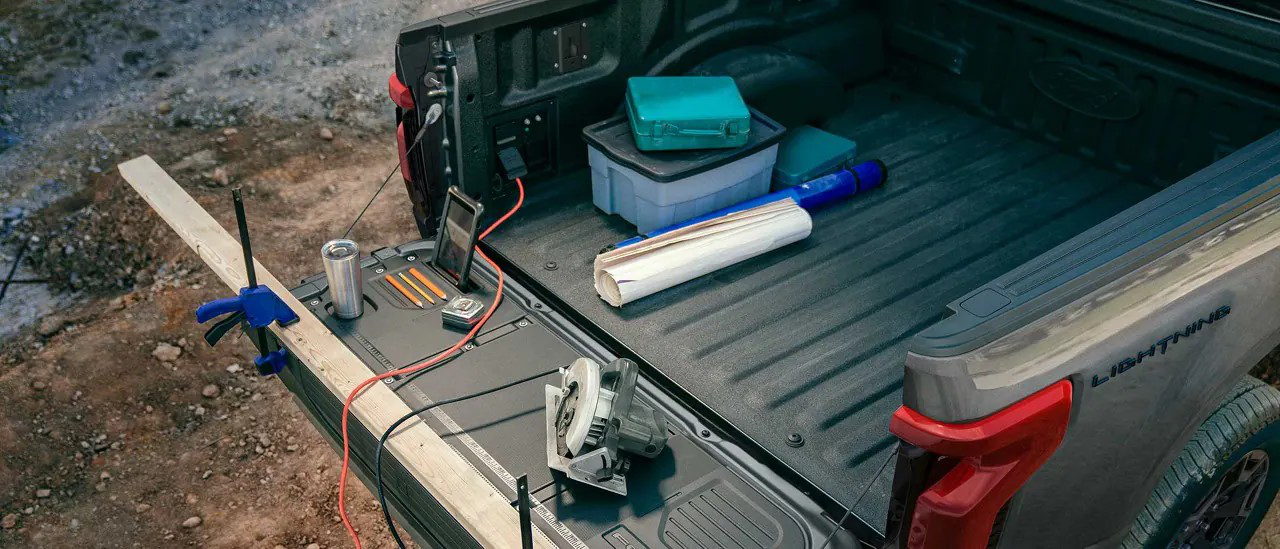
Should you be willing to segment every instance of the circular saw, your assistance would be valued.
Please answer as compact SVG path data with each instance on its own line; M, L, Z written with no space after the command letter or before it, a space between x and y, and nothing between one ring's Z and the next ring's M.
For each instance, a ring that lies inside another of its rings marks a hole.
M547 458L549 467L564 472L572 479L622 495L627 493L625 474L629 468L632 454L655 458L665 447L668 435L665 415L634 399L639 367L632 361L621 358L603 366L589 358L579 358L564 371L560 387L546 386Z

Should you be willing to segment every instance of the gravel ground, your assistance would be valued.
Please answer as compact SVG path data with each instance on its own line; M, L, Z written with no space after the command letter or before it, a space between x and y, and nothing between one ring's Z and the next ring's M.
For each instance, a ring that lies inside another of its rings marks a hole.
M349 543L335 515L337 455L308 422L280 383L251 374L252 347L241 336L210 349L190 315L195 304L227 294L225 289L114 173L116 162L150 153L225 226L234 226L227 189L244 187L254 228L256 256L285 281L321 270L314 250L344 227L396 161L385 87L397 28L470 2L189 0L185 1L34 0L0 3L0 277L22 256L16 277L50 282L11 286L0 308L0 547L339 547ZM393 184L356 229L355 237L373 247L410 239L415 231L405 195ZM354 490L348 501L368 547L389 547L375 501L365 490Z
M476 3L466 0L422 2L397 0L191 1L17 0L0 4L0 236L6 245L0 249L0 268L5 273L26 240L30 246L26 256L72 255L83 246L48 246L41 231L22 226L39 212L57 202L81 223L92 203L66 204L121 159L144 152L173 161L186 140L178 130L218 130L236 126L323 125L377 133L388 138L392 111L385 92L395 34L401 26ZM15 287L16 299L0 301L0 339L46 314L76 302L74 295L36 285ZM21 279L54 278L58 290L130 289L131 276L100 277L77 268L58 268L56 258L36 257L37 271L24 262L16 276ZM123 250L136 258L112 257L112 261L146 261L133 250Z

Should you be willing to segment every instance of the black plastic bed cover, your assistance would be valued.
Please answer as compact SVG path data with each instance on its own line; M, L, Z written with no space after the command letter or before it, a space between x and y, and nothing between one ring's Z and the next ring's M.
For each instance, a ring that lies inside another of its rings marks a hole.
M631 236L633 227L592 207L587 170L530 187L524 209L489 239L491 247L572 310L832 498L848 506L870 485L870 491L853 512L879 528L885 520L892 473L876 475L897 442L888 431L888 417L902 402L903 360L911 337L943 318L946 304L1151 195L1156 189L1101 169L983 119L883 80L855 88L846 100L849 109L826 120L821 127L859 142L859 160L880 158L890 167L886 187L815 213L813 232L808 239L616 309L598 299L591 282L591 264L600 248Z

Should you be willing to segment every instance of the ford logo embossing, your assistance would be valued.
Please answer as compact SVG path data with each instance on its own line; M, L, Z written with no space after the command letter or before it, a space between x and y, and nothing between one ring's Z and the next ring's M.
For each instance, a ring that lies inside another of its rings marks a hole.
M1073 60L1059 60L1051 59L1037 62L1029 69L1029 77L1034 86L1047 97L1066 108L1084 115L1104 120L1121 121L1134 117L1140 112L1140 106L1136 94L1126 85L1114 77L1100 70L1079 63Z

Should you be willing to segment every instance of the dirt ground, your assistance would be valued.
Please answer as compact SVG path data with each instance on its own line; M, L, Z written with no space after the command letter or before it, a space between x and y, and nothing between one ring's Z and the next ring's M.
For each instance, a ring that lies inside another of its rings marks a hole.
M76 228L99 242L145 242L144 250L132 252L154 267L136 279L130 291L81 296L75 304L5 342L0 363L0 509L8 526L0 534L0 545L16 547L269 547L346 546L346 535L335 516L337 455L305 419L281 383L252 373L252 348L243 337L230 338L215 349L206 346L192 315L194 305L227 294L225 287L130 192L113 170L95 178L84 193L53 204L50 219L74 219ZM351 195L366 196L396 159L369 135L338 132L333 142L320 139L317 127L241 127L224 143L215 145L220 165L228 167L245 186L257 256L285 281L319 271L316 253L322 241L341 232L354 216L350 209L323 207L328 198ZM373 246L411 239L413 223L400 189L374 204L354 234ZM177 171L178 178L214 216L234 229L228 189L201 183L202 176ZM352 490L354 521L366 534L367 547L389 547L374 500L365 490ZM220 131L176 130L165 135L170 148L201 147L227 135ZM96 205L92 214L70 215L64 212L84 203Z
M0 3L0 277L17 261L18 277L49 282L12 286L0 304L0 547L95 547L324 548L350 545L336 514L337 454L304 417L280 382L252 372L252 346L240 335L208 348L193 317L194 306L228 291L120 180L114 164L142 153L151 154L226 227L235 230L228 189L245 188L257 258L284 281L319 272L318 246L342 232L396 161L384 88L397 27L475 2L375 0L212 1L15 0ZM368 250L415 236L404 189L393 180L353 234ZM367 547L392 547L371 494L355 488L348 503ZM1270 516L1250 546L1280 549L1280 510Z
M251 345L241 336L229 337L214 350L204 343L192 309L229 292L120 179L114 164L143 153L153 155L204 207L234 232L230 188L244 187L257 255L282 281L320 272L320 243L341 234L396 162L386 85L395 33L400 26L471 3L465 0L426 3L395 0L188 1L22 0L0 3L0 280L17 261L16 279L48 281L11 286L0 303L0 547L349 547L336 513L337 454L304 417L280 382L253 373ZM368 249L409 240L416 233L402 185L394 180L353 234ZM373 497L364 489L349 492L349 510L368 547L392 547Z

